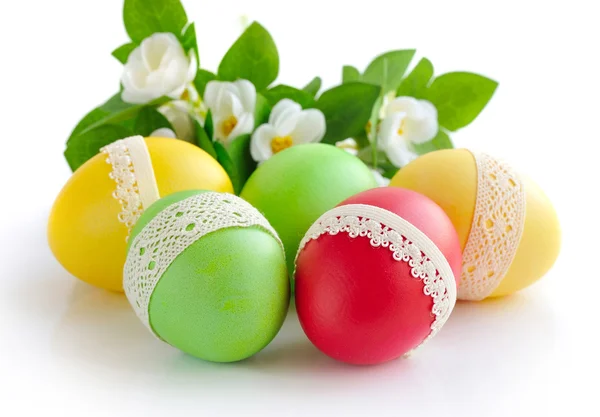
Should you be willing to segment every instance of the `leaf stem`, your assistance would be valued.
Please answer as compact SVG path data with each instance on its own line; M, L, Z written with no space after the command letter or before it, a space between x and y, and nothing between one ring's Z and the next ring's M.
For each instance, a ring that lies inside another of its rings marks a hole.
M383 101L384 94L382 90L373 107L371 117L369 121L370 123L369 140L371 144L372 156L372 164L374 169L377 169L378 163L378 152L377 143L379 114L381 106Z

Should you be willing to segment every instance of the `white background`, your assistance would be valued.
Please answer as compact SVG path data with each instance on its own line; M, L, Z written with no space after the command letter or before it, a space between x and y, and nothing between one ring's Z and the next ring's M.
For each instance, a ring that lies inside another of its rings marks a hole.
M476 304L460 304L439 336L413 358L373 367L355 367L336 363L318 352L304 336L293 311L274 343L250 360L228 365L206 363L184 355L154 339L135 318L124 297L99 290L76 281L53 260L46 243L45 228L50 205L70 173L62 155L65 139L81 116L117 91L121 65L109 53L127 40L121 21L122 1L0 1L0 227L0 415L129 416L293 415L478 416L596 415L599 364L597 336L600 295L598 197L600 64L598 56L599 26L593 0L447 1L404 0L334 1L266 1L186 0L189 19L196 21L202 66L212 70L240 32L240 14L261 21L273 34L281 54L280 82L301 86L319 74L327 86L339 82L342 64L354 64L362 70L373 56L386 50L413 47L433 61L437 73L463 69L485 74L501 82L496 95L476 122L454 136L457 146L475 146L506 158L536 180L554 201L563 225L563 249L556 266L541 282L510 298Z

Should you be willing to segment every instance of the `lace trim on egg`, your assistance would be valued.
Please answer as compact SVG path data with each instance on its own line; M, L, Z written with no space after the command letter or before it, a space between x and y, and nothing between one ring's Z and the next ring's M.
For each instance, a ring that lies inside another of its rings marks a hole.
M335 235L342 232L348 233L351 238L362 237L368 237L372 246L387 248L391 251L394 260L408 263L413 277L422 280L424 285L423 293L433 299L432 315L436 317L431 326L431 333L416 347L408 355L431 339L444 325L453 309L456 301L456 282L449 263L439 249L427 236L414 226L399 216L387 210L374 206L358 204L351 204L337 207L324 214L309 229L300 244L299 253L309 241L318 239L323 234Z
M491 294L498 286L507 272L514 258L521 239L525 218L526 199L524 186L518 174L508 165L483 153L472 152L476 160L478 175L478 187L474 215L470 232L463 254L463 266L458 295L459 300L482 300Z
M124 289L127 297L141 321L151 330L148 311L150 298L158 282L171 263L188 247L202 237L217 230L233 227L260 227L272 235L279 243L283 250L283 245L276 232L260 212L244 200L231 194L212 192L204 192L174 203L160 212L140 231L131 244L124 268Z
M115 181L116 188L112 196L121 204L121 211L118 217L119 221L125 224L129 233L144 210L155 201L159 199L159 195L149 153L144 140L141 136L135 136L116 141L102 148L101 152L107 155L107 162L113 167L109 177Z

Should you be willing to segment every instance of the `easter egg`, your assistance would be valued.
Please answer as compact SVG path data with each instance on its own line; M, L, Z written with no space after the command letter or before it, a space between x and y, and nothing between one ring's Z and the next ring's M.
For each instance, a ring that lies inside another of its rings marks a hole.
M458 299L477 300L511 294L530 285L542 277L551 267L558 256L560 245L560 228L556 212L544 192L528 177L518 173L506 163L486 154L462 149L452 149L429 153L411 162L395 175L390 185L410 189L426 195L443 208L450 218L457 230L463 252L463 264Z
M225 171L209 154L197 147L185 142L168 138L148 138L134 137L118 141L108 146L76 170L58 195L50 213L47 233L50 247L55 257L67 271L78 278L95 286L115 291L122 291L122 274L126 251L126 242L129 231L143 210L158 198L182 190L203 189L227 192L232 190L231 182Z
M125 293L140 320L161 340L189 354L208 361L229 362L241 360L258 352L274 338L284 321L289 303L290 292L283 246L276 233L265 218L247 202L231 194L203 191L183 191L163 198L152 205L143 213L132 231L123 276Z
M295 281L295 297L297 313L304 332L317 348L334 359L353 364L376 364L392 360L410 353L432 338L443 326L455 305L457 285L455 277L461 272L461 253L458 237L450 220L441 208L428 198L412 191L396 188L377 188L355 195L321 216L309 229L301 242L296 260Z
M249 178L240 195L263 213L278 233L284 244L289 270L293 272L293 261L301 239L312 223L321 215L345 199L357 193L377 186L373 175L366 165L356 157L334 146L325 144L305 144L292 147L278 153L262 164L257 169Z

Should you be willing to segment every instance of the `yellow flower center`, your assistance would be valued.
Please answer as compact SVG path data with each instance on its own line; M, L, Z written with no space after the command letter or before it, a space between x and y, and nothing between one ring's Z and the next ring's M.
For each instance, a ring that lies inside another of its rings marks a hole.
M292 146L293 145L293 141L291 137L289 136L278 137L274 137L271 141L271 147L273 154L275 154L279 152Z
M231 115L231 116L222 122L222 130L225 136L229 136L230 134L236 126L238 122L237 118L233 115Z
M406 121L402 120L399 127L397 132L399 136L403 135L405 127L405 122Z

